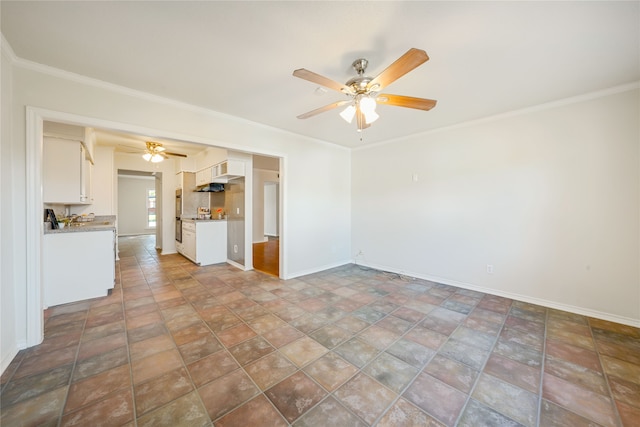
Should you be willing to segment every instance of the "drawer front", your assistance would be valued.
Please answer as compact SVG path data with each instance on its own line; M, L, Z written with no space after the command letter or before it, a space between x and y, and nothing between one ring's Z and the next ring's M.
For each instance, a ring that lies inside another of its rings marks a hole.
M191 222L183 221L182 226L183 224L183 230L195 232L196 228L196 226L194 222Z

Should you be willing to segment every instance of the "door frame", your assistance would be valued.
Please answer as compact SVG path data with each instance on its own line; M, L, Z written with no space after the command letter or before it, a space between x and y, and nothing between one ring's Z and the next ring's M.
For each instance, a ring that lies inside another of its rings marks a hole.
M26 348L42 343L44 336L42 252L44 229L42 210L43 205L42 186L43 144L43 121L52 121L80 126L116 130L121 132L146 135L156 135L160 137L192 142L210 146L232 149L236 148L211 139L198 138L188 135L91 117L30 106L26 106L26 142L26 226L25 235L26 257L26 304L24 318L26 325ZM278 157L280 161L280 232L284 237L287 225L284 216L286 205L286 183L284 178L287 162L287 154L252 149L246 153ZM286 265L287 241L280 241L280 278L286 279L287 275ZM245 236L251 236L251 228L245 230ZM250 249L250 245L244 245Z

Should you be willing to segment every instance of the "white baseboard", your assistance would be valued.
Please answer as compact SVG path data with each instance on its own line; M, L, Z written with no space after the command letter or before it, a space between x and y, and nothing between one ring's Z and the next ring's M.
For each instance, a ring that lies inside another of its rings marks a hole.
M349 260L347 261L342 261L307 270L300 271L289 274L285 277L282 278L286 280L295 278L306 275L317 273L326 270L346 265L353 262Z
M245 271L250 270L245 266L229 259L227 259L227 263L241 270Z
M20 348L26 348L26 342L24 345L20 346L16 344L12 345L6 353L2 355L2 358L0 362L0 375L3 374L6 369L10 364L13 360L17 354Z
M542 306L549 308L565 311L581 315L635 327L640 329L640 319L629 318L611 313L604 312L557 302L540 298L503 291L493 289L439 277L404 271L400 271L389 267L372 264L358 263L358 265L378 270L385 271L452 286L484 293Z

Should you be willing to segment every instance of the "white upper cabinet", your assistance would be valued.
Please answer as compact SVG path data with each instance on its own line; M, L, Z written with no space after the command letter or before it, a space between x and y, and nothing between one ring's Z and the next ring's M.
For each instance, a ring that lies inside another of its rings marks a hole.
M88 158L84 145L79 141L58 138L44 137L43 152L43 203L72 204L92 204L91 187L92 164Z

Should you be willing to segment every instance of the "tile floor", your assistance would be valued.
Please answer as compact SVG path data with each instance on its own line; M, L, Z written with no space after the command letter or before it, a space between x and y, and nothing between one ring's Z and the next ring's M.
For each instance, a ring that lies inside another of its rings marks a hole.
M242 272L225 264L199 268L177 255L158 257L149 238L121 238L117 288L109 297L47 309L43 344L20 352L2 376L1 426L109 425L144 426L395 426L636 426L640 416L640 329L425 281L411 280L350 265L284 282L259 272Z

